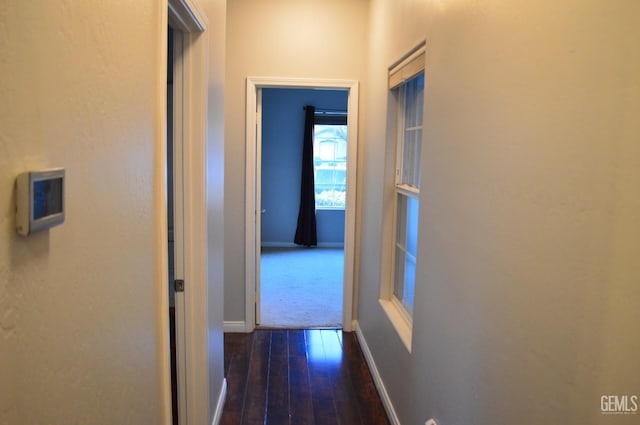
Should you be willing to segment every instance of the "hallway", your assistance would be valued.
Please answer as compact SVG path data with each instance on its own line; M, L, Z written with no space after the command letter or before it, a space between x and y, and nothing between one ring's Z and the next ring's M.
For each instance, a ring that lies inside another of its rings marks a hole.
M227 399L221 421L221 425L258 424L284 425L323 424L367 425L389 424L385 411L354 333L346 333L338 329L314 330L260 330L247 334L233 333L225 335L225 374L228 385Z

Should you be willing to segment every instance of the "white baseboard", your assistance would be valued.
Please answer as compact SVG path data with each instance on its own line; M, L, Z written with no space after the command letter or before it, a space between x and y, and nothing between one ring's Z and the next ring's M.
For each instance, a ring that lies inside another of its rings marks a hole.
M344 243L342 242L319 242L318 245L319 248L344 248Z
M294 248L299 246L297 245L292 242L261 242L261 247L270 248Z
M367 344L364 336L356 320L354 329L372 376L377 389L386 411L392 425L401 425L392 403L384 385L384 384L377 368L371 352Z
M225 377L223 380L219 396L213 418L212 425L219 425L222 416L224 405L226 400L227 388L227 382Z
M301 248L301 246L296 244L292 242L261 242L261 246L267 248ZM319 242L317 246L320 248L344 248L344 242Z
M246 327L246 322L244 321L224 321L223 328L225 333L245 333L247 332Z

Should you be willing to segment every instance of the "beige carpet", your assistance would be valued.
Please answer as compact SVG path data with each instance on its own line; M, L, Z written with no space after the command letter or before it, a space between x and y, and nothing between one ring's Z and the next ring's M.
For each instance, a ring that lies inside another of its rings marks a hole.
M344 257L343 249L327 248L263 248L261 256L261 316L260 325L266 327L301 328L342 326L342 301Z

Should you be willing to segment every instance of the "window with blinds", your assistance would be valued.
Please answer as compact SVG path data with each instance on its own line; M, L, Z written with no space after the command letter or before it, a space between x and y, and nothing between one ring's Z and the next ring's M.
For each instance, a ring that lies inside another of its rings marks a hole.
M395 147L395 178L393 182L394 193L392 209L393 213L392 226L392 245L389 257L389 289L381 292L389 294L389 300L408 326L411 327L414 308L414 296L416 277L416 263L418 244L421 168L425 82L425 45L423 42L390 68L388 82L389 86L393 121L390 125L394 129L389 133L394 139L389 142Z

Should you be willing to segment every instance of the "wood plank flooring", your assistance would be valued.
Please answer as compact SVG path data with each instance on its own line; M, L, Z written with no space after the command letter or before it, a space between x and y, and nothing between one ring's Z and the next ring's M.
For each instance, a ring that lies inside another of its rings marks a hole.
M249 334L225 334L225 372L228 388L227 397L221 421L222 425L251 425L255 424L272 425L385 425L389 422L354 332L346 333L339 329L327 330L314 329L310 330L258 330Z

